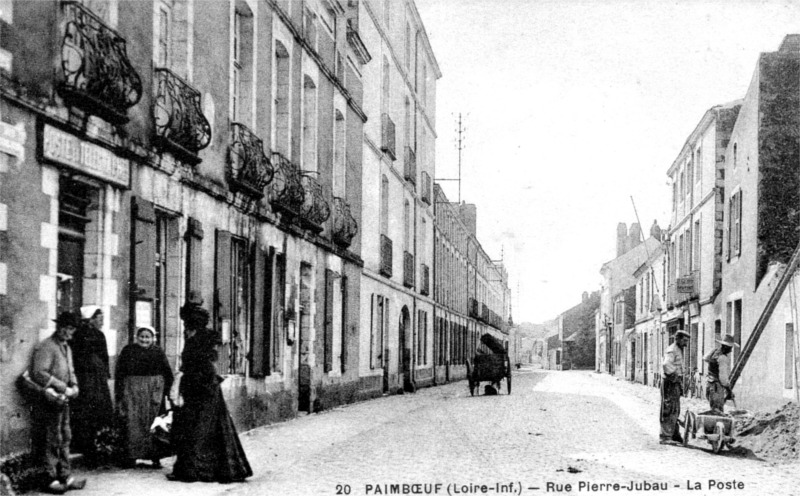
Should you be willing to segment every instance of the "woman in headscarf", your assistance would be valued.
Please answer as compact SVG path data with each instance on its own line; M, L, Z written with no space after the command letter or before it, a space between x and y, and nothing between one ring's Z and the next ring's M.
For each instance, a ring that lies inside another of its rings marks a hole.
M71 410L72 450L84 454L88 466L99 462L96 442L98 434L104 429L109 429L113 422L113 407L108 382L110 378L108 346L103 330L103 312L99 306L89 305L81 308L82 323L74 335L70 345L72 351L75 371L80 390L80 394L70 402Z
M172 435L177 457L172 473L167 476L170 480L190 482L197 481L207 481L228 482L241 481L253 474L225 403L220 386L222 379L217 373L215 365L217 358L216 346L222 343L216 333L206 328L209 320L209 313L201 307L203 301L196 295L190 295L189 301L181 310L181 317L184 321L186 339L182 355L180 393L183 399L183 406L175 410Z
M137 459L151 460L154 468L161 467L160 458L164 455L153 442L150 429L154 419L159 415L163 399L170 389L173 379L173 375L165 353L155 342L155 330L149 326L142 326L137 331L136 342L124 347L117 362L115 372L115 400L125 442L123 449L126 466L134 466Z

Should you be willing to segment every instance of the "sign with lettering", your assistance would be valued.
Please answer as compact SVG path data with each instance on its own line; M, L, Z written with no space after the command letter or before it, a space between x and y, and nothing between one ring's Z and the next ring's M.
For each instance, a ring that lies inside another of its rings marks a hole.
M678 293L694 293L694 278L690 276L691 277L686 277L678 278L676 282L677 290Z
M95 144L82 140L75 136L45 124L44 128L42 149L44 158L73 168L90 175L127 188L130 183L130 162L126 159L119 157L109 150Z

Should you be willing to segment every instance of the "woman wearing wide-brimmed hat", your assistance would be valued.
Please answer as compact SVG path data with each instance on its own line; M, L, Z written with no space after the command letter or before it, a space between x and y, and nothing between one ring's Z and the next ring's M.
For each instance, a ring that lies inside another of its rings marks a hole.
M724 412L724 404L728 398L733 398L733 393L730 386L731 362L730 354L734 346L739 346L735 341L732 335L726 334L722 339L715 340L720 346L706 355L704 359L708 364L707 391L707 395L711 409Z

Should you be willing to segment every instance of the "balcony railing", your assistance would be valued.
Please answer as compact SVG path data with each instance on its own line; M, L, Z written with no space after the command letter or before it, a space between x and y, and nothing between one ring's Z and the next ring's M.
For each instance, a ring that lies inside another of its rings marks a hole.
M414 255L404 250L403 268L404 266L403 277L403 283L405 287L412 288L414 287L415 279L415 272Z
M381 233L380 238L380 266L379 270L380 274L390 278L392 277L392 240Z
M323 230L322 224L330 217L330 206L324 197L323 189L321 185L314 176L314 172L301 173L301 182L304 192L303 204L300 211L302 223L305 227L318 233Z
M480 317L479 309L479 305L478 301L474 298L469 298L468 304L469 306L469 316L476 319Z
M416 156L414 151L411 147L407 146L405 147L404 162L404 179L410 182L415 185L417 184L416 163Z
M430 175L425 171L421 172L422 181L421 200L431 206L431 180Z
M61 68L63 79L58 86L58 90L66 104L81 108L90 114L98 116L114 124L122 124L128 122L127 109L138 103L142 95L142 85L140 77L133 67L127 55L126 40L87 8L75 1L62 2L64 17L64 28L61 49Z
M421 264L422 272L421 270L420 293L421 294L426 296L430 294L430 271L429 266L425 264Z
M239 190L258 200L264 196L264 188L272 179L274 175L273 168L263 149L263 142L248 128L244 125L239 123L231 123L231 142L229 146L228 161L229 182L232 190Z
M201 109L201 96L199 92L176 74L165 68L156 68L155 75L156 92L154 110L156 144L171 151L181 160L194 165L200 162L198 152L209 145L211 138L211 128Z
M489 309L486 304L481 303L481 313L480 320L484 322L484 323L488 323L489 321Z
M358 225L356 219L352 216L350 206L343 198L337 197L333 197L333 216L332 239L338 245L344 247L349 247L358 231Z
M395 125L389 115L384 113L381 120L381 150L388 154L393 162L396 159L395 146Z
M272 153L272 163L274 170L274 177L271 184L270 191L270 202L273 209L281 212L291 218L299 217L304 203L305 194L301 179L301 175L297 166L282 155L278 153Z

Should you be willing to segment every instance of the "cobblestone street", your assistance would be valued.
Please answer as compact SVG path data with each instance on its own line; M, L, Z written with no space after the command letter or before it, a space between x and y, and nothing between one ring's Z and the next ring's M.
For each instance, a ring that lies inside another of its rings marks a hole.
M267 495L404 494L402 484L420 484L407 487L409 494L482 494L480 485L488 486L486 494L510 493L519 494L734 494L739 495L800 494L800 476L793 465L776 465L725 452L715 456L706 441L694 441L692 449L658 444L658 390L587 372L553 372L522 370L514 374L512 395L507 396L505 383L499 396L470 397L466 382L421 390L415 394L381 398L242 433L242 440L256 475L243 484L169 483L165 478L172 464L159 471L143 469L91 471L85 474L90 480L82 495L183 495L240 494ZM723 484L734 481L744 485L729 489L709 488L712 480Z

